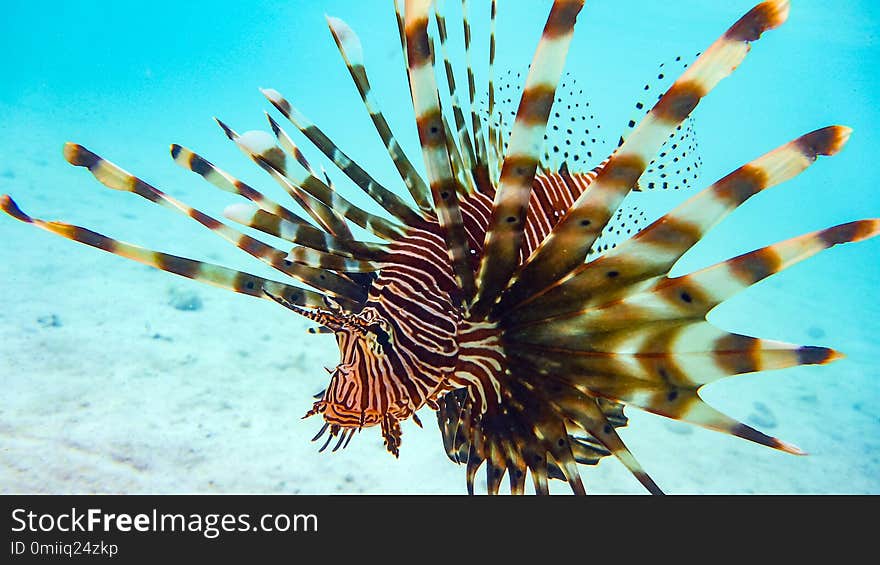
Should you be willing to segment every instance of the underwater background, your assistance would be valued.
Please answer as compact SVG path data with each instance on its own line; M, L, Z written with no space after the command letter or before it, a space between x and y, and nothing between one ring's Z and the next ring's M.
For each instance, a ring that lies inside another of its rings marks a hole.
M464 493L464 469L447 460L433 413L422 410L423 430L406 421L399 461L385 452L378 429L368 428L339 453L322 453L309 440L321 426L317 419L300 419L328 380L324 368L336 365L339 353L332 335L308 336L308 323L277 305L209 287L47 234L5 216L0 219L0 277L4 289L0 325L0 493L170 492L349 493ZM270 270L193 222L130 195L109 190L61 158L62 143L74 140L183 201L215 216L234 199L172 163L168 144L180 143L270 195L276 187L227 140L211 118L216 116L238 131L267 128L264 111L285 122L256 89L276 88L384 184L403 190L326 27L325 13L349 22L362 41L371 83L392 128L416 165L422 167L392 1L111 2L39 3L5 0L0 33L0 194L10 193L26 213L49 220L60 219L139 245L274 277ZM741 376L709 385L701 394L714 407L810 453L805 458L782 453L739 439L631 409L622 437L647 472L668 493L880 493L880 295L880 243L879 239L834 248L757 285L719 307L709 319L726 330L789 342L832 347L847 355L836 363ZM844 124L855 130L846 148L797 177L750 200L687 254L674 272L685 272L803 233L880 214L877 174L880 4L872 1L794 0L788 23L762 37L736 73L720 84L693 114L702 162L699 189L786 141L825 125ZM658 64L680 56L690 61L753 5L753 1L586 0L566 65L594 109L608 148L613 148L647 79L656 78ZM526 70L548 12L550 1L500 0L497 28L497 72ZM644 490L619 462L608 457L596 467L581 467L588 492L638 493ZM478 84L484 85L488 2L471 1ZM298 135L308 159L323 165L346 196L368 209L372 203ZM452 56L459 71L464 69L457 1L446 1ZM653 219L695 191L691 189L649 194ZM565 493L568 485L554 480L553 492Z

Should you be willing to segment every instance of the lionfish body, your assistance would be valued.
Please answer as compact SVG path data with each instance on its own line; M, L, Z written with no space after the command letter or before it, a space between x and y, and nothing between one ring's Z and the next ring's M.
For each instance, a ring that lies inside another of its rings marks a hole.
M446 21L428 0L394 3L427 177L422 177L396 141L371 92L359 40L343 21L328 17L330 29L357 88L410 196L407 200L381 185L274 89L262 92L293 125L389 214L379 217L341 197L326 174L317 173L288 134L270 117L271 132L237 133L221 121L223 132L280 185L309 218L300 215L179 145L172 145L173 160L220 188L252 202L228 207L226 217L289 243L281 250L182 203L77 144L65 145L67 161L86 168L106 186L138 195L198 221L243 250L311 289L127 244L77 226L31 218L5 195L1 207L13 217L54 233L183 276L281 304L335 334L342 358L308 415L321 414L328 438L339 449L364 427L379 426L389 451L398 454L401 423L426 406L436 411L447 456L465 465L469 493L479 468L485 465L489 493L496 493L505 474L512 493L522 493L529 474L538 493L548 493L548 478L566 480L576 494L584 492L577 464L595 464L604 456L614 454L650 492L660 492L615 432L627 422L622 409L627 405L716 430L795 454L801 450L713 410L697 393L703 385L731 375L832 361L840 355L828 348L794 345L726 332L706 321L707 312L737 292L831 246L877 235L880 220L861 220L797 237L682 276L671 277L670 269L708 231L747 199L802 172L820 156L837 153L849 137L850 129L834 125L804 135L735 170L618 245L597 254L602 235L665 143L680 130L700 100L742 62L752 42L787 19L788 0L769 0L749 11L690 65L606 159L593 168L577 172L570 162L554 167L541 155L581 0L555 0L527 76L513 123L507 128L477 113L466 0L463 4L470 116L464 111L446 50ZM431 18L436 21L449 93L442 97L436 76L434 41L428 29ZM488 116L495 116L493 78L495 4L492 0ZM354 239L352 223L375 235L379 242Z

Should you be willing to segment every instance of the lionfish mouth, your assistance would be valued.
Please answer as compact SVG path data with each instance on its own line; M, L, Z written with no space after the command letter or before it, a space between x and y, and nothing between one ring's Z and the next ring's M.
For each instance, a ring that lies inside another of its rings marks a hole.
M312 438L312 442L319 441L327 432L327 439L319 449L322 453L329 445L334 438L338 438L337 442L332 451L343 449L348 445L355 432L360 432L363 428L380 425L386 448L395 457L399 456L401 434L399 422L411 417L416 417L412 410L402 409L394 411L390 410L384 413L373 410L362 410L353 406L347 406L338 402L319 400L313 406L302 418L306 418L318 414L322 415L324 423L316 435Z
M773 244L685 275L671 276L672 268L705 234L747 200L806 171L819 157L841 151L852 131L844 126L823 127L784 144L714 182L649 225L631 203L632 193L690 186L698 175L691 113L707 95L742 63L753 42L788 19L789 0L768 0L754 7L697 57L653 104L636 103L637 115L603 161L592 157L604 148L583 108L589 105L574 84L563 102L565 59L584 0L555 0L520 92L494 80L496 1L491 0L486 107L478 108L467 1L462 4L468 89L458 89L449 52L445 17L430 0L394 1L426 178L417 170L392 132L371 90L360 40L344 21L328 17L329 28L366 108L408 194L402 196L373 177L275 89L261 90L268 100L313 145L384 211L375 215L343 197L324 170L316 171L291 137L270 115L271 132L238 132L217 119L225 135L293 200L294 211L179 144L170 146L174 161L220 189L251 201L225 209L229 219L289 243L279 249L191 207L77 144L65 144L64 157L111 189L130 192L194 220L306 288L125 243L75 225L34 219L3 195L0 207L14 218L49 232L182 276L277 303L319 324L318 333L334 332L343 358L307 416L321 414L325 421L315 440L327 435L322 451L335 439L334 452L365 427L380 425L387 449L397 456L403 422L425 406L436 411L445 450L451 461L466 465L467 490L472 494L477 471L485 466L487 491L496 494L506 476L512 493L523 493L529 474L536 493L547 494L549 479L565 480L574 493L585 493L579 470L613 454L652 494L661 492L624 444L616 430L627 424L626 405L797 454L802 450L716 411L699 397L702 386L735 375L833 361L841 355L829 348L791 344L728 332L708 323L708 312L738 292L834 245L871 238L880 232L880 219L851 222ZM435 22L447 88L437 87L435 39L428 27ZM372 236L358 240L352 225Z

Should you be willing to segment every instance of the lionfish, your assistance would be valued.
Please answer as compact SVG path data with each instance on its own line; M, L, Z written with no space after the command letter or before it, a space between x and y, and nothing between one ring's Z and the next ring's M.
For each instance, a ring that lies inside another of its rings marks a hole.
M335 334L341 359L307 416L321 414L328 443L343 447L364 427L379 426L387 450L397 456L401 441L401 423L426 406L436 412L447 457L466 466L467 491L473 494L476 472L485 464L488 493L496 494L506 474L511 493L523 494L528 473L538 494L547 494L549 479L565 480L575 494L585 493L578 465L592 465L613 453L650 493L662 493L623 443L616 429L627 424L623 409L630 406L739 437L792 454L804 452L717 411L700 399L700 387L729 376L836 360L841 355L829 348L788 344L724 331L707 322L707 314L732 295L829 247L878 235L880 219L855 221L786 240L681 276L670 276L672 266L712 228L749 198L804 171L821 155L837 154L850 136L850 128L832 125L803 135L733 171L617 245L600 247L601 237L662 148L681 128L702 99L743 61L752 43L787 20L789 0L768 0L754 7L705 50L640 118L606 159L591 168L573 161L554 164L545 151L548 126L582 0L554 0L525 80L511 125L488 118L476 109L467 0L463 0L463 26L471 120L464 111L448 55L446 21L430 0L396 0L394 5L426 174L424 179L396 140L371 91L359 39L343 20L328 17L329 28L377 131L411 198L403 198L377 181L274 89L261 91L283 116L388 214L372 214L339 195L326 172L318 173L275 119L268 117L272 132L239 133L218 120L227 137L279 184L308 216L308 220L179 144L170 146L174 161L217 187L251 201L227 207L225 217L289 243L278 248L239 231L165 193L83 147L69 142L63 147L66 161L89 170L107 188L134 193L202 224L236 246L310 289L125 243L78 226L32 218L5 195L0 203L6 214L49 232L188 278L274 302L318 324L314 332ZM495 116L494 65L496 0L491 1L487 116ZM432 19L437 29L449 94L438 90ZM375 236L374 242L354 238L352 224Z

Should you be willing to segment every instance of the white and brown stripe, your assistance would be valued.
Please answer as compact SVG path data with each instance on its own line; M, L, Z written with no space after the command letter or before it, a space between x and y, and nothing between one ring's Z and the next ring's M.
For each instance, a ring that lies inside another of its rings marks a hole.
M303 265L294 264L286 258L286 253L242 233L201 212L173 198L79 145L69 143L64 146L64 156L71 164L87 168L102 184L112 189L134 193L150 201L195 220L246 252L287 275L298 279L333 296L357 301L363 299L363 288L331 272Z
M165 271L221 288L259 298L268 299L266 292L283 297L291 303L308 308L316 308L324 305L324 296L318 293L254 275L213 264L177 256L152 250L111 238L85 228L61 222L49 222L26 215L9 196L5 195L0 198L0 209L16 219L68 239ZM354 303L342 299L343 303L356 307Z
M288 161L282 150L267 140L268 134L258 135L264 132L248 132L241 137L223 123L218 121L228 136L243 152L268 173L292 197L309 209L310 196L340 216L386 240L392 240L401 236L404 232L403 226L395 222L368 212L356 206L333 190L322 180L318 178L298 161Z
M462 149L460 154L457 147L454 152L459 154L459 158L463 172L467 176L465 186L477 188L474 176L478 159L474 149L474 143L470 134L458 94L453 67L448 54L447 43L447 33L445 19L441 11L442 1L438 0L434 5L434 14L447 83L449 98L451 103L456 129L456 136ZM454 147L449 138L446 143ZM451 137L447 132L447 138Z
M309 120L285 98L277 91L273 89L262 89L263 93L283 115L329 159L362 190L386 211L399 220L409 225L417 225L423 220L422 215L414 210L400 197L380 183L345 153L315 124Z
M518 308L514 318L507 321L525 321L536 315L542 318L611 300L623 292L631 292L632 285L667 273L679 259L710 230L740 205L759 192L788 180L807 169L821 155L834 155L843 148L852 130L842 126L829 126L802 136L737 169L677 207L616 248L595 260L582 265L543 290L534 292L520 304L531 308ZM514 303L505 301L503 306L511 308Z
M301 207L326 231L341 239L353 239L352 234L343 216L338 212L317 199L308 193L295 188L288 192ZM297 163L312 176L317 176L306 158L289 136L268 113L265 113L271 128L279 144L289 156L293 156ZM284 158L284 169L286 175L286 168L287 156ZM274 162L281 162L277 158Z
M475 411L484 413L491 404L497 405L502 401L501 380L507 370L504 350L500 338L500 331L495 324L483 322L466 322L459 326L457 337L459 348L455 373L449 377L449 381L457 386L466 388Z
M509 290L513 304L535 291L544 289L581 264L603 228L628 192L634 188L648 163L678 125L686 119L704 96L739 65L749 51L750 43L756 40L766 31L776 28L787 19L789 5L788 0L768 0L750 11L717 40L678 78L613 155L592 184L591 189L582 195L568 211L565 217L532 255L513 281Z
M350 240L341 240L307 223L290 221L270 213L260 208L244 204L233 204L224 210L225 217L273 236L325 253L330 253L348 258L371 261L380 261L386 250L385 244Z
M359 39L353 30L341 19L327 16L327 19L331 32L371 119L398 172L419 209L426 215L432 215L433 209L429 195L429 189L404 152L395 138L372 92L364 64L363 50Z
M459 344L457 334L460 312L450 299L456 285L446 254L445 240L436 231L412 230L409 236L391 244L384 267L372 284L364 309L356 318L357 328L336 332L343 358L333 377L326 393L316 407L328 423L345 428L383 423L383 432L390 449L394 447L394 421L406 419L425 404L435 401L457 363ZM382 328L373 327L381 322Z
M174 162L184 168L198 174L214 186L224 191L242 196L253 202L262 209L274 215L293 222L304 222L303 218L271 199L252 187L212 164L200 155L186 148L176 144L172 144L170 150Z
M458 183L455 178L447 148L446 135L434 70L434 56L430 37L427 31L430 0L406 0L405 26L408 69L417 127L437 216L444 231L449 259L464 301L469 301L474 293L474 278L469 259L466 237L458 201Z
M469 17L469 0L462 0L462 19L465 55L465 62L467 74L469 104L471 108L471 121L476 159L473 174L475 181L482 191L488 191L492 185L489 173L487 143L481 120L476 107L476 94L475 77L472 62L472 53L471 31Z
M542 151L544 134L573 34L576 18L583 6L583 0L556 0L552 7L531 65L510 137L493 206L492 217L487 230L483 256L477 278L478 294L472 310L476 317L485 316L507 286L511 276L519 264L520 251L533 183Z

